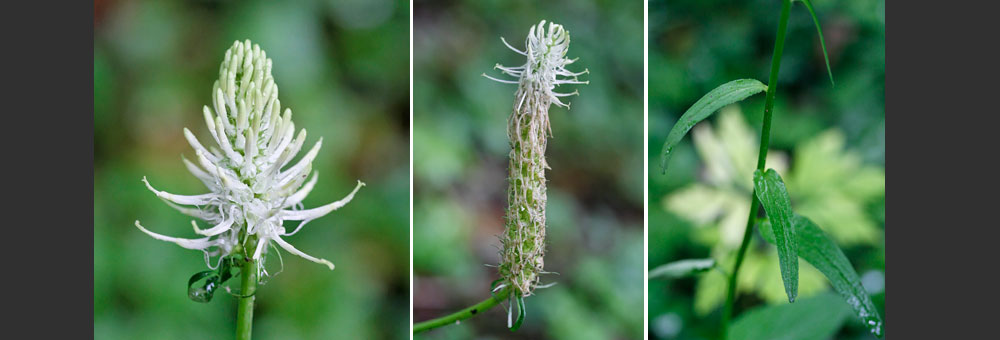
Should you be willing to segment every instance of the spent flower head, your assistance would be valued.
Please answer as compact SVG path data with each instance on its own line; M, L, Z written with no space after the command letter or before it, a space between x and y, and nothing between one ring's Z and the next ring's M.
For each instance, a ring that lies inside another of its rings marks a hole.
M535 288L541 288L539 275L544 273L544 260L546 221L545 211L546 201L546 182L544 170L549 167L544 156L548 136L552 133L547 112L552 104L569 108L569 104L559 99L579 92L563 93L554 92L557 86L565 84L588 84L590 81L579 81L577 77L590 71L570 72L565 67L576 60L565 58L570 40L569 32L560 25L552 23L547 24L543 19L538 25L532 26L526 39L524 51L519 50L500 38L508 48L526 57L526 64L515 67L494 66L505 74L519 78L515 81L498 79L482 74L486 77L500 82L518 85L512 112L508 120L508 137L511 145L508 181L508 203L505 233L501 236L502 248L500 252L501 262L498 267L502 282L495 289L510 287L517 298L530 296Z
M193 231L204 237L192 239L171 237L149 231L136 221L135 226L153 238L174 243L184 248L204 251L207 266L216 269L224 257L237 254L257 260L258 278L267 275L262 258L268 247L280 247L291 253L335 269L330 261L311 256L295 248L282 238L297 233L307 222L325 215L347 204L364 184L360 181L350 194L338 201L312 209L303 209L301 202L316 185L318 173L306 181L322 143L322 138L297 162L288 167L306 140L306 129L301 129L296 136L291 110L286 107L282 113L277 87L271 74L272 62L260 47L248 41L236 41L226 53L212 91L212 108L204 105L203 112L206 125L214 143L207 148L186 127L182 132L194 150L196 163L183 158L186 168L208 188L210 192L198 195L177 195L155 189L144 177L146 186L169 205L183 213L202 220L211 227L203 229L192 219ZM284 226L284 221L301 221L290 233ZM214 266L210 259L215 256L219 257Z

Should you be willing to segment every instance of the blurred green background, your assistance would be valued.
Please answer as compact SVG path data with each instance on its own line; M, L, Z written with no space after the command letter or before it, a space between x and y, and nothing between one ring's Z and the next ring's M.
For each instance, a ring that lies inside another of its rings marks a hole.
M409 6L407 1L359 0L355 1L203 1L95 1L94 28L95 229L94 240L94 334L97 339L226 339L235 336L236 299L220 291L208 305L188 300L185 286L190 275L206 269L202 253L150 238L132 226L136 218L153 231L179 237L194 237L188 217L168 207L145 188L140 180L145 175L160 189L183 194L203 193L205 189L181 164L181 155L194 155L181 134L186 126L203 141L208 138L200 107L210 102L210 91L225 51L236 39L250 39L264 48L274 63L273 74L281 90L282 105L292 109L297 126L308 128L308 145L323 136L325 143L314 165L321 178L305 204L307 208L340 199L361 179L367 183L350 204L312 223L289 241L304 252L336 263L334 271L284 252L284 270L258 289L254 328L256 339L318 339L322 338L407 339L409 330L408 193L408 52Z
M752 78L767 82L781 2L776 0L732 1L671 0L649 2L649 238L649 268L684 258L716 258L729 272L745 226L750 201L752 172L756 162L764 95L753 96L698 125L675 151L667 176L660 173L659 153L669 129L691 104L715 87L733 79ZM885 1L812 1L823 30L836 85L830 86L816 30L805 6L796 3L792 8L780 73L772 128L768 167L779 169L786 182L796 211L812 219L838 243L857 270L884 318L885 226L885 114L884 110L885 48ZM725 277L715 270L696 278L671 281L657 280L649 282L649 317L650 339L709 339L717 336L725 294ZM740 276L736 316L767 305L786 305L774 249L755 234ZM831 290L825 278L807 263L801 261L800 294L803 299ZM855 316L850 315L819 338L872 339Z
M580 59L569 67L573 71L591 70L581 78L591 84L559 87L561 93L579 89L580 96L569 97L571 109L552 107L550 113L553 135L548 144L548 220L546 269L561 274L544 277L542 281L559 283L526 299L527 316L521 329L512 333L506 329L506 314L500 306L462 323L422 333L418 338L439 339L497 338L548 339L636 339L643 335L643 209L643 99L643 3L639 1L414 1L414 226L413 230L414 320L419 322L450 313L488 298L490 282L497 278L496 269L484 266L497 264L498 235L503 232L509 145L505 130L517 85L497 83L481 76L482 72L500 78L495 63L511 66L522 65L526 59L505 47L499 37L521 47L530 27L543 19L563 25L572 35L567 57Z

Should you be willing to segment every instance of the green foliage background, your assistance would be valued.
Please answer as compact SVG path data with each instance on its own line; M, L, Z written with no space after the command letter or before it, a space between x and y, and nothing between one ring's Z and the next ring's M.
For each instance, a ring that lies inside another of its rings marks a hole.
M701 138L690 135L674 152L668 175L660 175L658 152L671 127L689 106L710 90L730 80L744 78L767 79L780 6L780 1L697 1L675 0L649 2L649 264L650 268L678 259L714 257L729 271L742 232L749 204L749 183L757 153L764 96L760 95L728 108L700 125ZM830 86L815 28L804 5L793 5L779 78L768 164L786 176L794 208L813 219L838 242L871 291L884 318L885 225L884 179L885 151L884 77L885 71L885 1L842 1L814 0L815 9L823 28L836 86ZM725 278L713 271L696 278L670 281L656 280L649 282L649 319L651 339L704 339L716 337L725 291ZM779 301L783 294L774 249L756 234L741 275L736 315ZM800 294L805 298L829 289L824 277L804 262L800 262ZM837 339L871 338L852 314L832 335ZM727 228L726 212L743 209L735 218L739 227Z
M637 1L416 1L414 17L414 245L414 321L422 321L464 308L489 296L489 283L497 278L496 269L484 265L497 263L498 235L503 232L509 145L505 130L517 86L494 82L481 76L485 72L496 77L495 63L512 66L524 63L524 57L506 49L499 37L521 47L529 28L543 19L563 25L572 35L568 56L580 59L569 68L578 71L588 67L591 73L580 78L590 85L565 86L564 93L579 89L580 96L569 97L571 109L553 107L550 112L553 134L548 145L548 221L546 269L561 274L544 276L542 281L559 283L526 299L527 313L523 326L514 334L506 329L506 313L499 307L461 323L422 334L417 338L440 339L496 338L551 339L631 339L643 337L643 211L643 2Z
M189 276L206 268L201 253L142 235L131 223L138 218L151 230L173 236L193 238L189 218L173 210L144 188L140 180L145 174L159 189L185 194L203 193L204 187L182 167L180 155L194 155L181 134L185 126L203 140L208 137L200 108L210 102L210 91L225 50L237 39L248 39L260 44L274 61L273 74L280 87L283 106L292 108L296 124L308 130L307 144L324 137L323 148L314 164L321 176L316 188L304 203L308 207L327 203L348 194L359 178L368 184L349 205L311 223L289 241L307 253L333 261L336 271L284 253L284 271L259 288L255 320L255 337L263 339L375 338L406 339L409 331L408 176L408 2L391 0L279 2L251 1L95 1L94 86L95 175L94 182L94 336L99 339L231 339L235 331L236 299L220 291L209 305L191 302L185 294ZM277 269L277 258L268 260Z

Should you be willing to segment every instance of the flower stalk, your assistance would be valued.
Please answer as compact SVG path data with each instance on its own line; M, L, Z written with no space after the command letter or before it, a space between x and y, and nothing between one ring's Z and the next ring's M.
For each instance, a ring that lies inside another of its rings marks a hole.
M251 258L244 261L241 271L241 289L238 303L237 318L237 340L250 340L252 335L252 328L255 297L258 282L256 271L257 261Z
M782 0L782 5L776 40L773 53L767 91L765 97L764 113L762 125L757 165L757 170L764 171L766 164L766 158L769 145L770 130L775 96L778 83L778 77L790 12L791 0ZM723 312L721 330L721 339L726 339L735 300L736 287L739 271L749 244L753 228L756 222L760 202L755 189L751 194L751 206L744 234L731 272L728 279L726 304Z

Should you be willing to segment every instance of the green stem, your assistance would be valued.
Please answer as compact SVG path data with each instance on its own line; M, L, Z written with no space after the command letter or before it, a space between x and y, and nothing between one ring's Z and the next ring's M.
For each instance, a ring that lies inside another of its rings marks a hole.
M499 304L510 295L511 290L509 287L503 289L497 294L477 304L449 315L415 324L413 328L413 333L416 334L436 328L457 323L463 320L470 318L491 308Z
M778 77L788 21L790 12L791 0L783 0L772 60L767 92L765 98L764 112L758 157L757 170L765 170L767 152L769 147L769 141L773 107L778 81ZM752 197L750 211L739 251L728 281L727 298L722 321L722 339L726 338L735 300L736 285L739 271L747 250L760 203L754 190Z
M238 307L237 324L237 334L236 339L241 340L250 340L252 335L253 310L254 308L255 294L257 286L257 261L250 258L246 258L241 269L241 287ZM252 254L252 249L247 253Z

